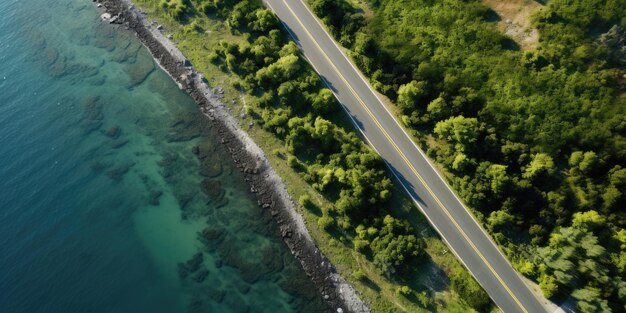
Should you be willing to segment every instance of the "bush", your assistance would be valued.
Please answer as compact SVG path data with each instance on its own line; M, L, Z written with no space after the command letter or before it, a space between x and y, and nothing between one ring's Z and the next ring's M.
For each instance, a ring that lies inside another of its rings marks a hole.
M431 305L432 305L432 301L429 295L424 291L423 291L419 293L418 293L416 297L418 302L422 307L427 308Z
M411 295L412 291L410 287L405 285L397 289L397 293L405 297L407 297Z
M365 240L358 239L353 241L354 249L362 253L366 251L369 245L369 242Z
M318 226L323 229L327 231L331 229L334 223L334 222L333 218L327 215L324 215L318 219Z
M289 155L287 158L287 162L288 166L295 169L299 168L300 163L299 163L298 159L294 156L293 155Z
M470 274L468 271L460 268L452 271L449 276L452 288L472 307L480 312L485 311L490 303L490 299L488 295Z
M352 274L353 278L359 281L363 281L367 278L366 277L365 273L361 270L360 269L355 271Z
M214 64L218 63L219 60L220 62L220 57L215 51L211 51L208 55L207 58L209 62Z
M300 205L301 205L305 208L310 208L314 205L312 201L310 196L307 194L300 196L299 201Z

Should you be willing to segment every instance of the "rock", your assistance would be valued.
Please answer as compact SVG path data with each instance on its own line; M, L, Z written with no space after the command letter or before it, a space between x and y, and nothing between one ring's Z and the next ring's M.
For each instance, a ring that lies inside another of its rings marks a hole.
M92 171L96 172L100 172L109 167L111 165L101 161L95 161L89 165Z
M150 59L141 57L143 58L137 58L136 62L131 64L128 66L127 73L130 79L130 87L138 85L145 81L150 74L155 71L155 67L154 62Z
M105 132L105 135L110 138L115 139L116 139L119 137L121 133L121 129L118 127L116 126L108 128Z
M221 183L219 180L211 179L204 179L201 184L202 191L209 196L210 199L216 202L220 202L224 196L225 192L221 185Z
M103 112L102 114L103 107L99 96L87 96L83 101L83 112L82 117L83 121L91 121L98 120L98 121L103 119Z
M190 86L191 84L191 80L190 80L188 75L186 74L181 74L181 76L179 78L180 83L183 87L184 88L186 86Z
M193 280L198 283L200 283L206 280L206 279L209 275L209 271L205 269L201 269L194 275Z
M45 58L45 60L48 66L52 66L59 58L59 53L57 49L51 47L47 47L44 52Z
M67 59L64 57L58 57L55 62L51 65L49 67L49 74L54 77L59 77L64 76L66 75L68 71L67 67L68 67Z
M203 254L200 252L198 252L189 260L183 263L179 263L178 266L179 278L184 279L189 276L189 274L197 272L200 268L203 262ZM203 279L208 275L208 270L207 272ZM196 278L194 276L194 281Z
M217 303L219 303L223 302L225 295L226 295L224 290L216 288L212 288L210 289L209 290L209 297L214 301Z
M225 234L225 230L222 228L205 228L205 229L201 231L198 235L200 237L201 241L206 242L216 241L223 238Z
M162 25L158 25L156 29L162 31L164 28Z
M202 160L200 174L206 177L210 177L213 178L219 176L222 172L222 166L220 162L214 158L206 158Z
M101 20L105 22L110 21L111 17L112 17L110 13L106 12L106 13L101 14L100 19L101 17Z
M133 162L128 162L126 163L118 164L106 172L107 176L112 179L118 181L122 179L125 174L129 171L131 167L135 165L135 163Z
M336 312L337 310L337 313L343 313L343 309L341 308L337 308Z
M160 196L163 194L161 191L151 191L149 195L149 204L155 206L159 205L160 202L159 201Z
M185 67L190 67L192 66L191 62L187 59L185 59L182 61L182 65Z
M112 149L118 149L126 145L129 141L128 139L120 138L121 139L116 139L113 141L112 141L110 145Z
M189 114L181 114L176 116L173 123L171 124L167 138L168 142L177 142L188 141L208 132L210 126L206 122L206 117L200 114L196 114L196 112L189 112ZM202 154L204 142L200 144L200 154Z

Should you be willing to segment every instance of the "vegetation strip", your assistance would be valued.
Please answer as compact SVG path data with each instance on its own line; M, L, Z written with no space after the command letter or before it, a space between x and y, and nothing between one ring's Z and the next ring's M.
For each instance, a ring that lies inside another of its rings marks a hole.
M257 198L259 206L269 211L278 224L282 236L294 255L301 263L306 273L315 283L324 299L338 312L369 312L369 308L360 300L353 288L346 283L334 270L328 259L320 253L308 234L300 216L295 212L293 203L289 197L281 180L270 167L261 150L247 136L244 132L236 128L231 116L226 112L220 110L221 106L216 98L208 96L215 91L209 89L189 64L176 49L166 43L168 50L164 46L165 37L157 38L147 28L147 23L130 2L121 0L99 0L111 17L115 17L113 23L123 24L134 31L143 44L148 48L157 62L198 104L214 123L218 132L222 137L222 143L226 146L237 166L243 172L246 181Z

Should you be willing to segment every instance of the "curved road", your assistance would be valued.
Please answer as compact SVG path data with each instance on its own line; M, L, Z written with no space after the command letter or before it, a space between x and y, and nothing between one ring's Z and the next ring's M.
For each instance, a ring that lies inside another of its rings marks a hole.
M418 206L451 249L487 292L499 308L505 312L537 313L546 311L537 298L461 202L432 165L422 151L418 148L377 96L368 83L343 53L313 14L301 0L263 0L274 11L299 45L306 57L337 97L355 124L363 134L371 146L379 153Z

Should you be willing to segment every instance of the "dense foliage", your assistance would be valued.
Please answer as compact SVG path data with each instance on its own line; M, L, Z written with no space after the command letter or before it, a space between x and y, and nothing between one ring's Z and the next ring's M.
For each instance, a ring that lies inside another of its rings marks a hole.
M275 15L256 0L233 1L229 0L192 0L191 4L198 13L223 19L233 33L240 34L247 39L242 43L222 41L207 57L224 71L236 74L239 78L238 88L247 93L247 108L250 115L257 117L259 124L284 142L290 154L286 158L289 166L298 171L305 180L333 203L332 207L321 208L321 215L318 221L319 226L370 258L382 274L399 278L395 273L411 271L416 262L423 254L423 242L414 235L415 231L407 222L393 217L387 214L393 182L387 177L382 159L359 139L353 130L344 128L345 119L341 117L340 107L330 90L324 87L319 77L301 57L297 46L286 38ZM305 207L311 209L314 205L310 198L305 196L298 200ZM367 229L364 233L356 233L362 229Z
M478 1L444 0L369 0L372 16L342 0L309 0L310 5L339 41L350 50L351 56L377 89L397 103L403 123L421 137L432 139L422 143L429 154L447 169L449 180L466 204L475 210L487 228L524 274L537 280L547 296L574 296L581 312L626 311L626 210L626 100L623 83L626 60L626 2L619 0L552 0L532 17L540 35L540 47L530 51L519 51L514 42L500 34L488 20L493 12Z

